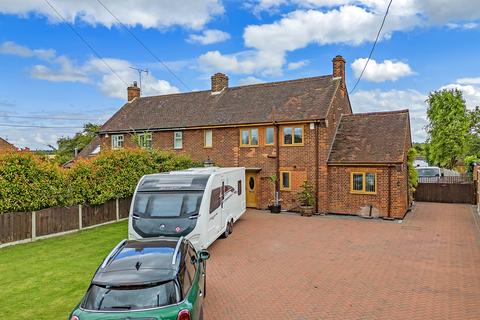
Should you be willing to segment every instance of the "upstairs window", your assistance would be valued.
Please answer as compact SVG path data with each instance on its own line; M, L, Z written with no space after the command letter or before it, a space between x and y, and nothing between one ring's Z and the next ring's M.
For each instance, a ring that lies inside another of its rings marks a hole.
M182 149L183 145L183 132L181 131L175 131L174 134L174 149Z
M272 127L267 127L265 130L265 145L273 145L274 143L274 128Z
M111 138L112 149L120 149L124 147L124 135L122 134L115 134L117 135L112 135Z
M292 127L288 126L290 127L283 127L283 145L303 145L304 139L304 133L303 126L296 126Z
M351 193L368 194L376 194L377 177L376 173L368 172L351 172Z
M258 128L244 128L242 129L241 130L241 138L240 145L243 146L258 146L259 142L258 133Z
M213 134L212 130L205 130L204 133L204 147L207 148L212 148L213 144Z
M145 149L151 149L152 147L152 133L150 132L146 132L144 133L138 134L138 146Z

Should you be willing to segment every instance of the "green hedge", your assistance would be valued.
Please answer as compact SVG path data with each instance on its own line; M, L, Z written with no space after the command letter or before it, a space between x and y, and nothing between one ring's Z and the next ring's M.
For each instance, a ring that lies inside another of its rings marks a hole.
M119 150L104 152L97 157L87 160L80 160L70 169L61 169L46 159L28 152L0 154L0 213L11 212L32 211L55 206L63 206L86 203L95 205L100 204L112 199L131 196L140 177L146 174L160 172L183 169L199 165L186 156L178 156L163 152L142 150Z

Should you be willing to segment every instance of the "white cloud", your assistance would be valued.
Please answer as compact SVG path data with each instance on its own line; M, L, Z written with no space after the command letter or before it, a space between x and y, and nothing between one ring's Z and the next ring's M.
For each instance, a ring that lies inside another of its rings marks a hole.
M287 65L288 70L295 70L303 67L309 64L309 60L299 60L301 61L291 62Z
M129 67L133 66L129 61L120 59L105 58L101 60L97 58L92 58L81 64L72 62L67 56L57 56L54 49L43 50L33 49L11 42L5 42L0 47L0 53L9 54L15 54L22 57L46 57L44 52L49 52L46 64L38 64L33 66L30 71L30 76L35 79L57 82L72 82L91 83L97 85L106 96L124 99L126 98L126 86L124 82L129 83L138 78L137 72ZM167 81L155 78L151 72L148 76L143 75L142 82L142 95L156 95L180 92L178 88L172 85ZM110 68L115 72L113 74Z
M363 79L374 82L395 81L402 77L408 76L414 74L414 73L408 64L399 61L385 60L379 64L375 60L371 59L368 64L363 75ZM359 58L354 61L351 65L355 75L355 77L359 77L365 65L367 58Z
M260 83L264 83L264 81L258 78L252 76L248 76L248 77L240 79L238 82L239 87L240 86L245 85L257 84Z
M184 0L180 1L160 0L153 1L149 0L126 0L122 1L112 0L102 0L106 7L123 23L131 27L138 26L145 28L166 28L174 26L179 26L194 29L200 29L215 16L224 13L224 8L219 0ZM71 0L63 0L51 2L64 18L71 22L81 21L94 26L103 25L109 28L118 23L97 1L91 0L85 1ZM34 0L24 0L20 1L10 0L2 0L0 4L0 13L18 15L23 17L33 14L45 16L53 23L60 23L59 18L51 8L42 1Z
M480 27L480 24L472 22L470 22L468 23L461 24L457 23L447 23L446 26L450 29L461 29L468 30L475 29L479 27Z
M285 63L283 56L274 54L269 55L265 52L257 51L246 51L230 55L224 55L217 51L209 51L198 58L199 67L203 71L212 73L219 72L242 74L246 74L259 73L263 75L279 75L281 66Z
M462 84L479 84L480 86L480 77L475 77L477 78L461 78L456 80L457 83Z
M23 46L11 41L5 41L0 47L0 54L4 54L13 55L21 57L36 57L42 59L49 59L54 58L56 54L54 49L35 49L33 50L27 47Z
M441 87L440 89L457 89L461 91L464 99L466 103L467 108L472 109L476 106L480 106L480 86L476 86L471 84L464 85L457 83L452 83Z
M205 45L222 42L227 40L230 39L230 35L226 32L220 30L212 29L208 29L210 30L205 30L200 34L193 34L189 36L188 41L193 43L194 42L199 43L203 45Z
M412 89L406 90L394 90L384 91L376 89L377 90L359 91L356 92L350 97L354 113L361 112L390 111L405 109L409 109L410 113L411 127L412 137L413 141L424 141L428 135L424 129L428 122L426 113L427 105L425 101L427 97L426 95Z
M55 82L83 82L85 83L89 81L89 79L86 73L72 63L68 57L64 56L61 56L54 58L52 63L58 67L56 70L51 68L44 65L34 65L30 71L30 75L32 78L50 81Z

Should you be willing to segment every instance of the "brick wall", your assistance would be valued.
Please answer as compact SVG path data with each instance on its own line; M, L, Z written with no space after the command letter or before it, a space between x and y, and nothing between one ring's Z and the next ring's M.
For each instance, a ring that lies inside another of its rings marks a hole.
M389 184L388 180L389 170L391 175L391 183L390 181L391 195L390 216L396 218L403 218L408 208L407 185L408 173L406 168L406 164L390 167L384 166L369 167L355 166L340 166L342 165L329 166L329 212L343 214L354 214L364 216L370 215L370 206L372 206L371 215L375 217L388 217ZM371 172L377 174L377 193L373 195L361 194L351 194L350 187L351 172Z

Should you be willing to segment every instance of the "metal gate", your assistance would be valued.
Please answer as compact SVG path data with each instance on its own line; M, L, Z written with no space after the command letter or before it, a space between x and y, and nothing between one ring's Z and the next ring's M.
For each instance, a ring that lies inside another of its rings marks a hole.
M476 204L476 196L475 198L476 190L475 185L471 178L461 175L463 176L449 176L445 177L419 178L419 182L415 192L415 200L418 201L433 202L456 203L465 203Z

